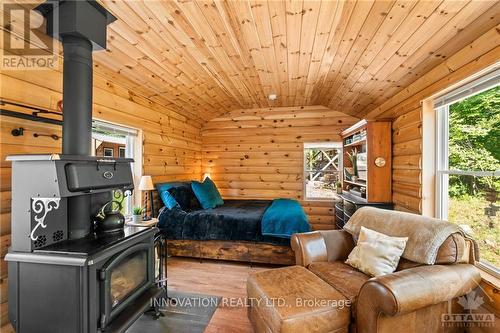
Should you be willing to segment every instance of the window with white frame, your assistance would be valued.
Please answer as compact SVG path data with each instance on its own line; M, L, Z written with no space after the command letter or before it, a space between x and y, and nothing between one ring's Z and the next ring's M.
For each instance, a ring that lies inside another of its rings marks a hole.
M481 261L478 265L495 273L499 273L500 261L500 213L498 205L498 194L500 190L500 69L482 77L435 100L434 105L437 119L436 180L436 216L460 225L463 230L473 236L479 244Z
M116 124L109 123L103 121L93 120L92 131L92 143L93 151L95 156L112 157L120 157L133 158L140 161L142 157L136 155L138 150L136 146L138 131L135 129ZM123 213L130 215L134 204L133 196L127 196L123 198ZM132 168L135 180L141 175L136 173L141 169L134 166L132 162ZM121 197L114 197L120 202ZM115 148L108 148L110 147L116 147L116 155L115 152Z
M112 148L103 148L103 156L106 157L114 157L114 149Z
M119 156L117 157L124 158L126 157L126 148L124 147L119 147Z
M341 181L342 149L342 142L325 142L323 143L304 143L304 193L305 199L313 200L317 199L324 200L329 200L337 198L336 191L336 184Z

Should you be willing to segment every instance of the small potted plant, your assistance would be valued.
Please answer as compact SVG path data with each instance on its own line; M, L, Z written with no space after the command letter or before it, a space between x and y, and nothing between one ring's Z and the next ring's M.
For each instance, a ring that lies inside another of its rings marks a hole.
M145 209L137 206L138 207L133 207L132 211L133 215L133 222L135 223L139 223L143 221L143 217L142 214L144 213Z
M340 180L339 179L336 183L336 190L337 194L342 194L342 184Z

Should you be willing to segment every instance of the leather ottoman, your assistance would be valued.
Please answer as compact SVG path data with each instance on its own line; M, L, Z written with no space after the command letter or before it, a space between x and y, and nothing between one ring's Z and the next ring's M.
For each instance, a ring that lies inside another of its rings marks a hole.
M305 268L300 266L292 266L283 268L273 269L251 274L247 280L248 314L250 320L256 333L294 333L301 332L306 333L348 332L350 314L349 301L340 293L327 283Z

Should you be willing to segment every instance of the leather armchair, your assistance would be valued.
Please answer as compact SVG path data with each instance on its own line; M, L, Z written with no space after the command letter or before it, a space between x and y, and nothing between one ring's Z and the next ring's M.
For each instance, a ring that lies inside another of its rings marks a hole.
M451 332L455 329L442 330L441 315L449 311L454 299L465 294L478 286L481 279L479 272L475 267L462 258L470 258L469 253L463 254L471 248L461 243L455 251L447 242L438 253L438 258L449 258L451 252L456 251L457 262L444 265L423 265L403 260L395 273L373 278L367 277L360 285L359 291L355 297L349 297L355 301L352 314L353 320L351 324L357 333L374 332ZM344 230L333 230L329 231L317 231L292 235L291 244L296 256L296 264L310 269L321 263L336 263L341 266L355 245L351 235ZM334 284L342 283L343 279L335 279ZM459 244L453 237L449 244ZM331 285L341 290L343 286ZM346 276L346 285L350 277Z

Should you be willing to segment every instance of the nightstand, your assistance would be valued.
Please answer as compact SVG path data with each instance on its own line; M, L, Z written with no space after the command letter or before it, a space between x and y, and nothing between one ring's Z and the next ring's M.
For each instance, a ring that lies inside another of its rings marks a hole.
M143 221L136 223L131 219L126 219L125 225L127 226L140 227L153 227L157 225L158 221L158 219L156 218L151 218L151 219L147 221Z

